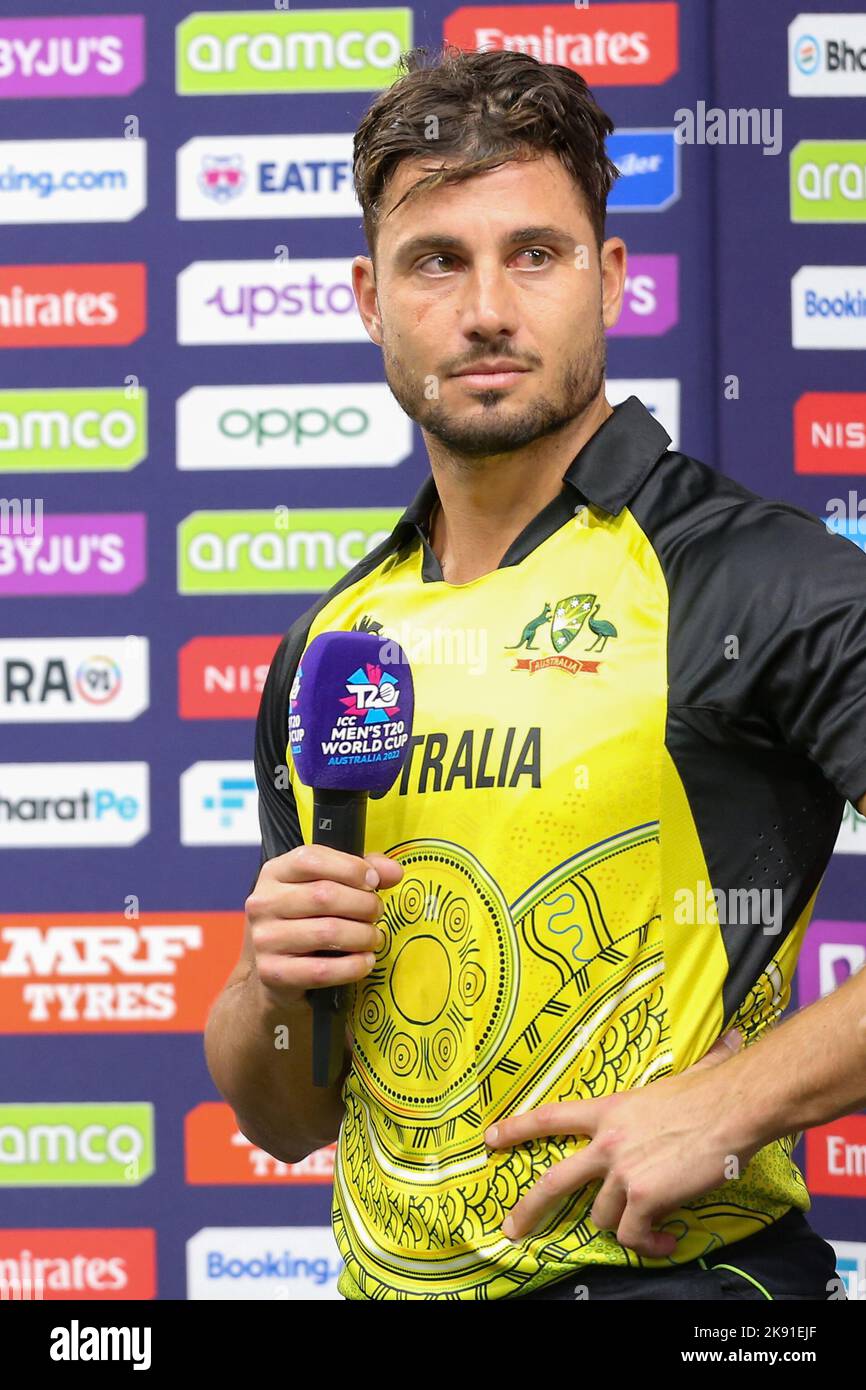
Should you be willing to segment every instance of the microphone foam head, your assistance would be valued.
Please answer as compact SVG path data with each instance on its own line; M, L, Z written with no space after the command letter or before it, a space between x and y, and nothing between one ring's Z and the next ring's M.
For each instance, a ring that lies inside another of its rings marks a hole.
M304 784L323 789L367 791L381 795L391 788L404 762L413 725L414 691L410 665L399 643L373 633L336 631L320 633L307 647L299 663L290 694L288 730L291 753L299 779Z

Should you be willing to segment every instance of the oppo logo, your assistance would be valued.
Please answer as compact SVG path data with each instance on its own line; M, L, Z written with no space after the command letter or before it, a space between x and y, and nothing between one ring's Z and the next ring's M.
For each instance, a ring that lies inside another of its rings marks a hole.
M370 427L370 419L365 411L357 407L348 406L334 413L318 408L301 408L294 412L274 407L254 412L235 408L223 412L218 419L218 428L221 435L232 440L254 441L258 448L270 440L289 440L299 444L308 439L319 439L333 433L346 437L356 438L364 434Z

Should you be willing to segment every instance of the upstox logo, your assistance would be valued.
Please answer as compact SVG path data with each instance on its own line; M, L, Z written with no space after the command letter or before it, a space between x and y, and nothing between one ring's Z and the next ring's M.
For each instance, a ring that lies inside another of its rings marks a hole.
M177 278L177 335L179 344L329 343L370 341L356 307L351 281L351 260L341 258L276 262L272 260L195 262L186 267Z
M176 88L180 95L362 91L387 89L395 79L400 52L412 46L412 9L390 8L355 9L209 13L191 13L176 29Z
M309 593L325 591L388 536L402 513L400 509L383 508L341 509L292 509L282 507L260 511L203 511L190 514L178 527L178 592L182 594Z
M154 1172L153 1109L150 1103L0 1104L0 1186L81 1186L140 1185Z
M97 389L83 388L0 391L0 472L37 472L128 471L141 462L147 451L146 424L147 391L140 387L128 395L125 387Z
M790 153L790 197L791 221L795 223L837 223L860 222L866 220L866 140L805 140L799 142Z

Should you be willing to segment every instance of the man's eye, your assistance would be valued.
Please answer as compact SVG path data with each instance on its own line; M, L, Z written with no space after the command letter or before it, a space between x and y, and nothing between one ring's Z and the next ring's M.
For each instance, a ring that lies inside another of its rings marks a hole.
M526 256L531 257L544 258L544 261L536 259L530 268L542 268L550 259L550 252L543 248L526 248L517 254L520 256Z
M435 273L435 263L440 262L444 262L449 263L443 268L447 271L454 262L454 257L444 253L436 253L425 258L419 263L417 268L428 273ZM434 266L434 270L430 270L430 266Z

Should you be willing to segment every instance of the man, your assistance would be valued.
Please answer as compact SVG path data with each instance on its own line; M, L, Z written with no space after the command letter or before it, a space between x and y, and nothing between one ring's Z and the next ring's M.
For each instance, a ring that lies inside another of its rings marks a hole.
M765 500L682 453L634 396L613 410L604 397L605 333L619 316L627 264L624 242L604 236L605 202L615 173L603 146L612 126L576 73L513 53L447 54L431 65L413 54L400 81L375 101L356 132L355 177L370 253L352 264L357 305L398 402L421 427L433 471L391 534L293 624L273 659L255 737L263 851L241 959L209 1018L206 1043L211 1073L249 1139L290 1162L339 1137L333 1227L346 1266L338 1287L348 1299L574 1297L576 1286L603 1298L827 1298L835 1274L832 1250L804 1221L810 1198L791 1156L799 1130L866 1102L866 1002L861 978L765 1038L786 1005L802 939L848 797L866 809L866 556L797 507ZM369 803L365 859L310 844L311 792L295 778L285 732L290 688L306 645L321 631L357 628L403 644L412 663L417 712L407 760L392 790ZM309 987L352 985L345 1068L331 1091L311 1087ZM289 1025L290 1051L272 1047L278 1025Z

